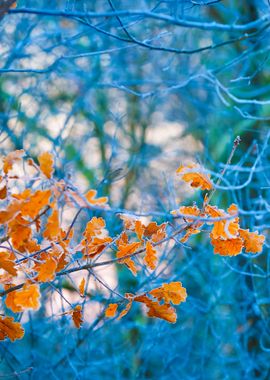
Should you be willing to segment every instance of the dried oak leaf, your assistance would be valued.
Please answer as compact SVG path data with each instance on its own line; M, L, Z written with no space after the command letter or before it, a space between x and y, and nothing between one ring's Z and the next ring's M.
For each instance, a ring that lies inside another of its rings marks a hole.
M210 179L210 175L205 173L204 169L198 165L196 164L192 164L185 166L182 165L177 169L176 173L179 174L182 180L188 183L190 183L191 187L197 188L201 188L201 190L210 190L214 187Z
M4 317L0 316L0 340L5 340L3 339L8 338L12 341L14 341L20 339L24 336L24 330L19 322L14 322L14 318L12 317Z
M17 270L15 267L15 257L13 253L6 251L2 252L0 252L0 268L5 270L7 272L13 276L16 276L17 274Z
M126 256L133 254L141 244L140 242L132 242L134 243L125 244L127 245L118 244L118 250L116 254L117 258L120 259L119 262L125 264L130 270L133 274L135 277L137 274L137 269L135 264L131 258L132 257L128 257L124 258Z
M99 254L112 242L112 238L107 236L107 232L105 228L106 224L103 218L94 217L88 222L83 234L84 238L81 243L83 247L82 251L84 255L84 258L90 257L92 258Z
M156 243L161 241L162 240L166 237L166 230L165 232L166 227L166 223L159 225L155 222L150 222L145 228L144 232L144 236L151 239L152 241Z
M185 288L183 287L181 282L172 282L167 284L165 283L160 287L152 290L148 293L151 295L159 301L163 300L167 305L170 301L171 302L176 305L178 305L182 302L186 302L187 293Z
M32 230L30 226L29 227L29 222L22 217L20 213L15 219L11 220L8 224L8 234L11 240L13 247L17 250L21 252L25 252L27 248L27 246L31 240L32 234Z
M84 297L85 291L85 285L86 283L85 278L82 278L82 279L79 285L79 294L83 297Z
M101 238L97 237L93 237L90 241L86 240L87 239L83 240L82 244L84 248L83 247L82 252L84 254L84 258L85 260L88 256L89 257L93 258L99 254L112 242L112 238L110 237L103 237Z
M243 248L243 240L239 237L231 239L225 239L227 240L221 239L222 238L216 239L212 238L212 234L210 234L211 240L211 244L213 245L214 249L214 253L223 256L235 256L241 253Z
M24 201L21 208L21 214L26 217L29 217L33 219L38 216L38 215L45 206L48 206L51 195L51 191L47 189L48 190L38 190L32 194L31 195L31 190L27 189L25 191L19 194L13 194L12 196L17 199L19 200L23 200Z
M186 227L185 229L186 233L185 234L181 239L180 242L185 243L193 234L197 234L201 232L199 228L203 226L204 222L200 222L199 220L183 217L186 222L188 223L192 223L191 225ZM176 210L171 211L172 216L173 215L179 215L179 214L188 216L203 217L204 215L201 211L197 206L198 205L194 205L192 206L183 206Z
M227 212L231 215L237 215L238 213L238 208L236 204L231 204L227 210Z
M74 324L76 328L80 328L83 322L82 309L83 308L79 305L77 305L72 311L72 319Z
M96 198L97 192L96 190L92 189L90 189L85 195L85 197L90 204L95 205L103 205L107 204L108 200L108 197L102 197Z
M35 310L39 309L40 305L40 294L39 285L37 284L33 284L25 283L22 289L18 291L14 291L14 302L15 306L23 308L22 309L22 310L31 309Z
M22 307L15 304L14 300L15 294L16 296L16 291L11 291L13 292L8 293L6 297L5 302L6 306L15 313L18 313L23 311L23 309ZM4 286L4 289L7 290L14 287L15 285L11 283Z
M5 185L4 187L0 189L0 200L2 200L6 198L7 196L7 188Z
M142 240L144 237L149 238L154 242L158 242L167 236L165 231L166 227L166 223L159 225L155 222L151 222L146 226L139 220L134 217L127 214L121 214L119 215L122 220L123 220L125 229L131 231L135 231L139 240Z
M107 318L111 318L115 317L116 313L117 313L118 305L119 304L114 303L110 303L106 309L105 311L105 315Z
M138 296L134 297L134 301L142 303L146 305L148 309L147 314L150 317L162 319L168 321L166 322L175 323L177 319L177 317L176 312L174 307L173 307L168 303L161 304L158 302L152 300L145 295L140 295L142 296Z
M60 228L59 217L58 209L54 208L52 214L48 217L47 222L45 229L43 233L43 237L51 241L54 241L58 239L61 232Z
M79 194L75 191L69 189L67 192L73 203L75 202L79 207L92 207L89 204L108 208L109 207L107 203L108 201L108 197L103 197L95 198L97 193L97 191L93 189L91 189L83 196ZM67 204L71 201L67 200Z
M129 243L127 242L129 242L127 233L124 230L124 233L123 231L117 241L117 245L119 246L120 245L125 245Z
M145 227L140 220L136 220L134 224L134 230L139 240L142 240L144 234L145 228Z
M13 201L7 206L5 210L0 210L0 224L5 224L7 223L15 217L19 212L22 206L21 207L21 202L15 201Z
M171 323L175 323L177 319L176 311L175 310L170 304L166 304L166 303L161 305L157 302L151 301L148 305L147 303L148 310L147 315L150 317L159 318Z
M239 218L237 217L235 218L226 220L226 219L218 221L213 223L214 225L211 233L213 238L213 239L217 239L221 238L226 239L231 239L238 236L239 228ZM228 216L236 214L238 210L236 205L232 204L228 209L228 214L223 210L219 209L215 206L207 205L205 209L206 214L213 218L219 218Z
M96 236L101 235L105 233L105 228L106 224L104 219L101 217L94 217L88 222L83 235L87 240L91 240L91 238Z
M263 235L259 235L258 232L259 231L253 232L248 231L250 230L240 229L239 232L241 238L243 239L246 252L255 253L263 252L262 251L263 245L265 240L265 236Z
M147 241L145 249L145 256L144 260L147 266L152 270L153 270L156 268L157 264L157 253L156 249L154 249L153 245L149 242L151 241Z
M63 248L61 245L62 242L60 242L56 245L53 241L51 244L51 249L47 252L42 252L39 257L40 261L42 261L45 263L51 256L56 262L56 268L53 273L54 277L56 272L57 273L65 268L69 261L68 252L65 247ZM41 267L42 263L35 263L34 267L32 268L37 272L39 272Z
M63 270L69 262L69 260L67 256L66 252L64 252L60 254L57 260L57 266L56 271L57 273Z
M201 211L196 204L192 206L183 206L176 210L171 211L171 214L174 215L183 214L187 216L193 216L197 217L200 216ZM193 219L185 218L185 220L189 223L193 222L195 220Z
M30 253L36 252L40 250L40 246L35 239L32 239L28 241L25 245L26 250Z
M44 262L39 265L39 269L37 279L40 282L48 282L54 280L56 274L57 266L57 260L52 256L48 256Z
M54 157L51 153L47 152L44 152L38 156L38 159L40 167L41 172L49 179L51 178L54 171Z
M130 310L132 306L133 302L133 298L127 297L125 298L129 299L128 303L126 305L125 309L122 310L122 311L119 315L117 319L118 320L122 319Z

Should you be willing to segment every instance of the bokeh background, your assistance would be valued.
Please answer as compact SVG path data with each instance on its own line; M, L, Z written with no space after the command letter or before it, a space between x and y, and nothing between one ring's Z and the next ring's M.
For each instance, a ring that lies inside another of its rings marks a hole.
M174 173L179 164L194 161L201 163L210 171L213 179L218 179L230 153L236 136L240 135L242 141L225 176L218 187L214 200L219 207L226 208L232 201L238 204L243 227L265 234L266 244L262 254L244 254L234 258L215 257L207 236L193 237L187 244L169 247L165 254L166 268L154 282L166 279L182 281L188 292L187 302L178 307L178 321L174 326L162 321L149 319L136 307L121 321L110 321L100 324L97 315L100 291L92 288L93 298L88 307L88 321L79 332L48 303L58 301L50 298L42 309L26 316L27 333L23 341L1 343L0 378L37 379L229 379L270 379L270 313L268 239L270 199L269 125L270 115L270 75L269 54L270 6L267 0L250 0L243 2L232 0L68 0L18 0L17 7L4 14L2 0L0 6L0 154L23 148L34 159L41 151L51 150L57 158L57 177L71 179L82 191L93 187L102 195L108 195L112 207L151 214L168 213L179 205L202 201L202 195L177 182ZM119 285L121 291L138 289L144 285L145 277L135 279L124 269L116 267L103 274L113 286ZM111 234L119 233L120 224L111 213L104 216ZM67 279L62 285L67 297L74 297L72 283ZM79 223L83 224L90 215L83 215ZM162 223L164 218L154 218Z

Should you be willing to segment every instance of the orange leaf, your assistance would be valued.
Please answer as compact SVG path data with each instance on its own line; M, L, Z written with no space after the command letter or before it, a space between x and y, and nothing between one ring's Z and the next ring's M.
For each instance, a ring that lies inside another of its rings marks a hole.
M15 151L10 153L5 157L3 159L3 170L6 175L12 168L15 162L19 162L25 154L24 150L17 150Z
M57 262L55 258L49 256L46 260L45 262L40 264L39 269L38 275L37 277L38 281L43 282L48 282L54 280L57 267Z
M57 261L57 265L56 272L59 272L65 268L69 261L68 260L66 256L66 253L62 253L59 257Z
M17 215L21 208L21 202L13 201L15 202L12 202L7 206L5 210L1 210L0 213L0 224L4 224L9 222L11 220Z
M76 328L80 328L83 322L82 311L82 307L79 305L78 305L73 309L72 314L72 316L73 322Z
M82 297L84 296L85 290L85 278L82 278L82 279L79 285L79 292Z
M179 174L182 180L188 183L190 183L191 187L197 188L201 188L201 190L211 190L213 187L209 174L204 173L204 171L199 165L195 164L189 164L191 165L183 166L182 165L177 169L176 173Z
M54 158L52 154L48 152L44 152L38 156L38 160L40 165L40 168L43 174L49 179L51 178L54 171L53 164L54 166Z
M40 296L39 285L37 284L31 284L25 283L22 289L14 292L14 302L15 306L21 307L23 310L27 309L31 309L35 310L39 309L40 305L39 298L40 300Z
M26 251L26 246L29 242L31 240L32 232L31 227L28 226L28 222L19 214L15 219L9 222L8 227L8 234L10 237L14 248L19 251L22 252Z
M144 236L151 239L152 241L156 243L160 241L166 237L166 230L165 232L166 227L166 223L159 225L158 226L156 222L150 222L146 227L144 232Z
M7 194L7 188L5 185L4 187L0 189L0 199L2 200L6 198Z
M142 238L144 234L145 226L140 222L142 221L136 220L135 223L134 228L136 233L139 240L142 240Z
M155 222L150 222L145 228L144 235L145 237L150 238L155 234L161 229L164 229L166 227L166 223L159 225Z
M84 255L84 259L88 258L86 257L90 257L92 258L99 254L106 248L108 244L112 242L112 238L110 237L98 238L100 237L95 237L90 240L91 241L85 240L81 244L85 247L82 251Z
M238 221L219 221L214 223L214 226L212 230L212 235L214 239L218 239L221 238L225 239L232 238L236 237L239 229L239 226Z
M146 249L145 253L146 253L144 260L146 264L150 269L154 270L156 267L157 263L157 259L156 254L157 256L157 252L153 247L152 245L148 240L146 244Z
M263 245L265 240L265 236L264 235L260 235L259 236L258 231L254 232L250 232L249 230L240 229L239 232L241 237L244 241L244 245L246 252L257 253L262 252Z
M178 215L178 211L181 214L188 215L186 216L190 215L198 217L199 216L201 211L200 210L196 205L192 206L183 206L178 209L180 210L175 210L171 211L171 214L174 215ZM194 221L195 220L186 218L186 221L189 223Z
M236 204L231 204L227 210L229 214L233 215L235 214L236 216L238 212L238 208Z
M222 256L235 256L241 253L243 246L243 241L242 239L238 237L238 238L222 240L224 239L211 239L211 244L213 245L215 254L219 254ZM210 235L212 238L211 234Z
M194 220L189 218L185 218L186 222L189 223L193 223L192 225L186 228L186 232L184 236L179 240L183 243L185 243L191 236L191 235L200 233L201 232L199 228L205 223L198 221L200 220ZM189 216L189 215L196 216L196 217L203 216L200 209L195 205L193 206L183 206L178 209L180 210L174 210L170 213L177 216L178 212L182 214Z
M130 310L133 303L133 301L134 300L130 299L125 308L119 315L117 319L119 320L125 316Z
M57 240L59 236L60 232L60 228L58 210L56 209L54 209L52 213L48 218L46 227L43 233L43 237L46 238L51 241Z
M128 236L126 232L124 230L124 233L123 231L117 241L117 246L119 247L120 245L124 245L128 244Z
M133 217L126 214L121 214L120 217L124 222L124 227L126 230L135 231L140 241L144 237L150 238L154 242L158 242L163 239L166 235L165 229L166 227L166 223L159 225L158 226L156 222L151 222L146 226L139 220Z
M181 303L186 301L187 293L185 288L183 287L181 282L170 282L172 283L164 284L160 287L156 289L151 290L149 293L159 301L163 300L167 304L170 302L177 305Z
M25 243L25 247L28 252L32 253L40 250L40 246L35 239L32 239Z
M214 239L224 238L225 239L231 239L235 237L237 237L239 230L239 218L235 217L232 221L231 219L226 220L222 220L215 222L214 221L214 226L211 234ZM217 207L209 205L205 207L205 212L211 217L216 218L225 217L227 216L236 214L238 210L236 205L232 204L228 209L228 213L227 213L223 210L217 208Z
M158 302L150 301L152 302L147 305L149 309L147 313L148 317L153 317L163 319L171 323L175 323L177 319L176 311L175 310L171 305L167 304L162 304L161 306Z
M14 300L15 294L16 296L16 291L13 291L7 294L5 302L7 307L15 313L18 313L23 311L23 309L22 307L15 304ZM7 284L9 285L5 285L4 289L7 290L15 286L14 284Z
M100 218L94 217L87 223L87 224L86 228L83 235L84 235L87 240L91 240L92 237L103 234L106 224L103 218L99 217Z
M11 257L13 256L10 252L4 251L6 252L0 252L0 268L4 269L6 271L13 276L16 276L17 274L17 270L15 267L15 261L14 263L15 257Z
M133 254L140 245L140 243L138 242L134 242L129 244L123 245L118 245L119 250L118 250L116 254L117 258L121 259L123 257ZM132 273L136 276L137 272L137 268L136 268L135 264L130 257L127 257L119 261L119 263L123 263L129 268Z
M149 317L153 317L163 319L171 323L175 323L177 319L176 311L175 310L170 304L166 303L162 304L162 305L157 302L150 299L145 295L140 295L142 296L138 296L134 297L134 301L144 303L147 307L148 309L147 314Z
M24 336L24 330L19 322L14 322L14 318L12 317L4 317L0 316L0 340L5 340L3 339L8 338L12 341L14 341L20 339Z
M143 295L139 295L134 297L133 300L137 302L144 303L146 305L151 304L149 303L153 302L149 297L144 294Z
M118 304L114 303L110 303L106 309L105 314L105 315L107 318L111 318L115 317L118 307Z
M107 203L108 201L108 197L105 197L95 198L97 194L97 191L92 189L90 189L85 195L85 197L90 204L95 205L103 205Z
M13 194L13 197L19 200L24 200L23 204L21 208L21 214L24 216L28 216L33 219L37 216L44 207L48 205L51 195L51 191L49 190L38 190L32 194L31 194L29 189L26 190L20 194Z

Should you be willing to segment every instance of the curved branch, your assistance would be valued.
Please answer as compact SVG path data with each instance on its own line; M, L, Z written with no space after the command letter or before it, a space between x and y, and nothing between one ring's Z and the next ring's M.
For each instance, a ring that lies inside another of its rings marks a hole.
M42 16L49 16L69 18L79 17L82 18L113 18L118 16L125 17L130 17L135 16L163 21L178 26L188 28L194 28L204 30L235 32L246 32L252 29L258 29L265 23L270 21L270 15L266 15L254 21L242 25L232 24L224 24L213 22L204 22L180 19L175 18L165 15L147 11L131 10L124 10L112 12L69 12L49 9L45 10L36 8L17 8L15 9L10 9L8 13L13 14L32 14Z

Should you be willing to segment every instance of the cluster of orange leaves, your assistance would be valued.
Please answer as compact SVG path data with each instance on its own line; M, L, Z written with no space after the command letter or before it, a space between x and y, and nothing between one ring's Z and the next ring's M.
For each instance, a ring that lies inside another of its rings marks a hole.
M43 283L49 283L66 274L66 270L76 271L92 268L92 264L105 252L113 256L112 263L123 264L135 277L144 265L150 272L157 268L159 260L159 246L172 238L167 235L167 223L158 224L154 222L143 223L140 219L127 214L120 214L123 224L123 231L116 237L109 236L104 218L93 216L87 223L81 238L74 241L73 223L67 228L62 228L61 211L65 206L76 210L86 208L106 211L109 207L107 197L97 197L97 192L91 189L83 195L63 179L59 181L54 178L54 157L51 153L45 152L39 155L36 162L31 159L25 159L25 151L17 150L4 157L0 179L0 221L2 228L0 259L0 285L4 288L0 294L5 303L5 307L15 313L21 313L27 310L38 310L41 303L41 287ZM186 233L182 238L183 243L192 235L199 233L203 224L200 218L213 218L208 223L213 226L210 236L215 252L221 255L235 255L240 253L243 247L249 252L261 252L265 236L239 228L238 208L232 204L226 212L210 205L207 196L201 210L196 206L182 207L172 213L183 218L186 223L185 228L178 233ZM138 295L127 293L123 296L124 302L110 303L105 312L105 316L109 318L116 317L120 319L128 313L134 303L143 304L148 316L162 319L172 323L176 322L176 311L173 305L178 305L186 300L186 290L180 282L171 282ZM210 176L195 165L180 166L177 172L184 181L190 183L192 187L210 191L213 187ZM24 331L19 322L15 322L13 317L3 315L0 319L0 340L8 338L13 341L22 338ZM63 314L70 315L76 328L82 327L83 319L83 306L76 304ZM77 291L81 297L86 297L86 282L83 277ZM73 255L79 252L83 255L79 265ZM16 175L16 167L20 169ZM219 217L217 221L212 220Z
M182 302L185 302L187 296L186 289L182 286L181 282L171 282L141 295L134 295L130 293L126 293L125 297L129 300L124 310L119 314L118 319L120 319L127 314L131 307L134 302L138 302L144 304L147 308L147 315L150 317L159 318L171 323L175 323L177 318L175 308L170 304L178 305ZM118 308L118 304L114 303L110 303L105 312L106 316L111 318L116 316Z
M203 205L201 209L196 205L190 206L183 206L178 209L171 212L174 215L182 215L188 224L185 236L180 240L185 243L191 235L200 233L201 229L204 224L200 219L204 219L208 225L213 225L210 234L211 243L214 248L214 253L224 256L235 256L241 253L244 248L247 253L257 253L261 252L265 239L264 235L259 235L258 232L251 232L247 229L240 228L237 205L233 204L225 211L209 204L210 195L206 194ZM188 183L193 187L203 190L213 191L213 186L209 174L205 173L197 164L191 164L186 166L180 166L176 173L180 176L182 180ZM217 221L212 220L217 218ZM210 220L206 221L208 217Z

